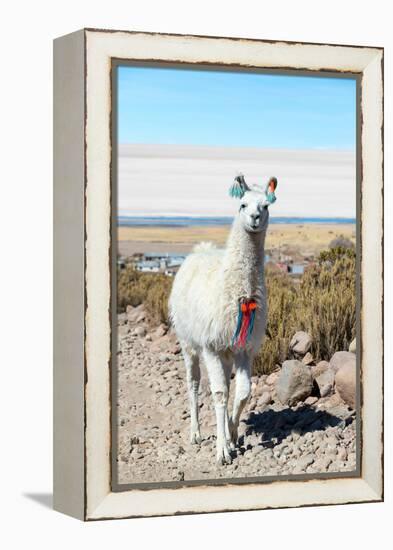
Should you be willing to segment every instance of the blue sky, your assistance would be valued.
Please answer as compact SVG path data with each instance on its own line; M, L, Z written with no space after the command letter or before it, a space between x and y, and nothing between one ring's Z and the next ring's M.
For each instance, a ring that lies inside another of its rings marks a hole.
M251 73L190 70L167 68L124 67L119 67L118 104L118 121L119 143L191 144L196 145L264 147L271 148L293 148L354 149L356 142L356 83L354 79L318 77L267 75Z

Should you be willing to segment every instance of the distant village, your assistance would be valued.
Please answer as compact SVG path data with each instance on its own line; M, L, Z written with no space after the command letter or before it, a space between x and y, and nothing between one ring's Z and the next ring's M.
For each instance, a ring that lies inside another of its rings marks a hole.
M119 269L123 269L128 265L132 265L138 271L144 273L160 273L172 277L175 275L188 254L170 253L171 252L163 253L145 252L147 253L135 254L130 257L119 256L117 261ZM298 277L302 275L306 266L313 262L314 258L312 254L308 254L301 260L295 262L291 255L284 254L279 251L275 251L274 255L266 254L265 259L265 264L269 263L275 265L278 269L295 277Z

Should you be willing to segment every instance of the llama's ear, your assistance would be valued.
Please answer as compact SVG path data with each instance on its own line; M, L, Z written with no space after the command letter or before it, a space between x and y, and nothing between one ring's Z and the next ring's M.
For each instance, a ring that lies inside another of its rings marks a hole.
M231 197L236 198L241 198L244 196L245 192L250 190L250 189L246 182L243 174L240 174L236 177L235 177L234 181L229 190L229 193Z
M265 191L267 202L271 204L275 202L276 200L275 190L276 190L278 183L277 178L275 177L271 177L268 182Z

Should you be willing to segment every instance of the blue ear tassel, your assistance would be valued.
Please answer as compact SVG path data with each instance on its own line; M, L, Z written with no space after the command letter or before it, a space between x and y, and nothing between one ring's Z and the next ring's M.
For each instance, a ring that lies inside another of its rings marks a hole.
M234 180L234 181L229 190L229 195L234 198L242 198L247 190L249 190L249 188L245 181L243 174L239 174Z
M244 192L241 187L239 183L235 180L229 190L229 195L234 198L241 198L244 196Z
M272 193L267 193L267 201L271 204L272 204L276 201L276 197L274 193L274 192Z

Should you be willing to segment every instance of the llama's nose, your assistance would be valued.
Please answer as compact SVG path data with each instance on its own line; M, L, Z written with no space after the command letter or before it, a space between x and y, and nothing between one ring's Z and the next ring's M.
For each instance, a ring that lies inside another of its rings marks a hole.
M261 216L257 213L255 214L251 214L251 216L250 216L252 220L252 221L254 224L258 222L260 217Z

